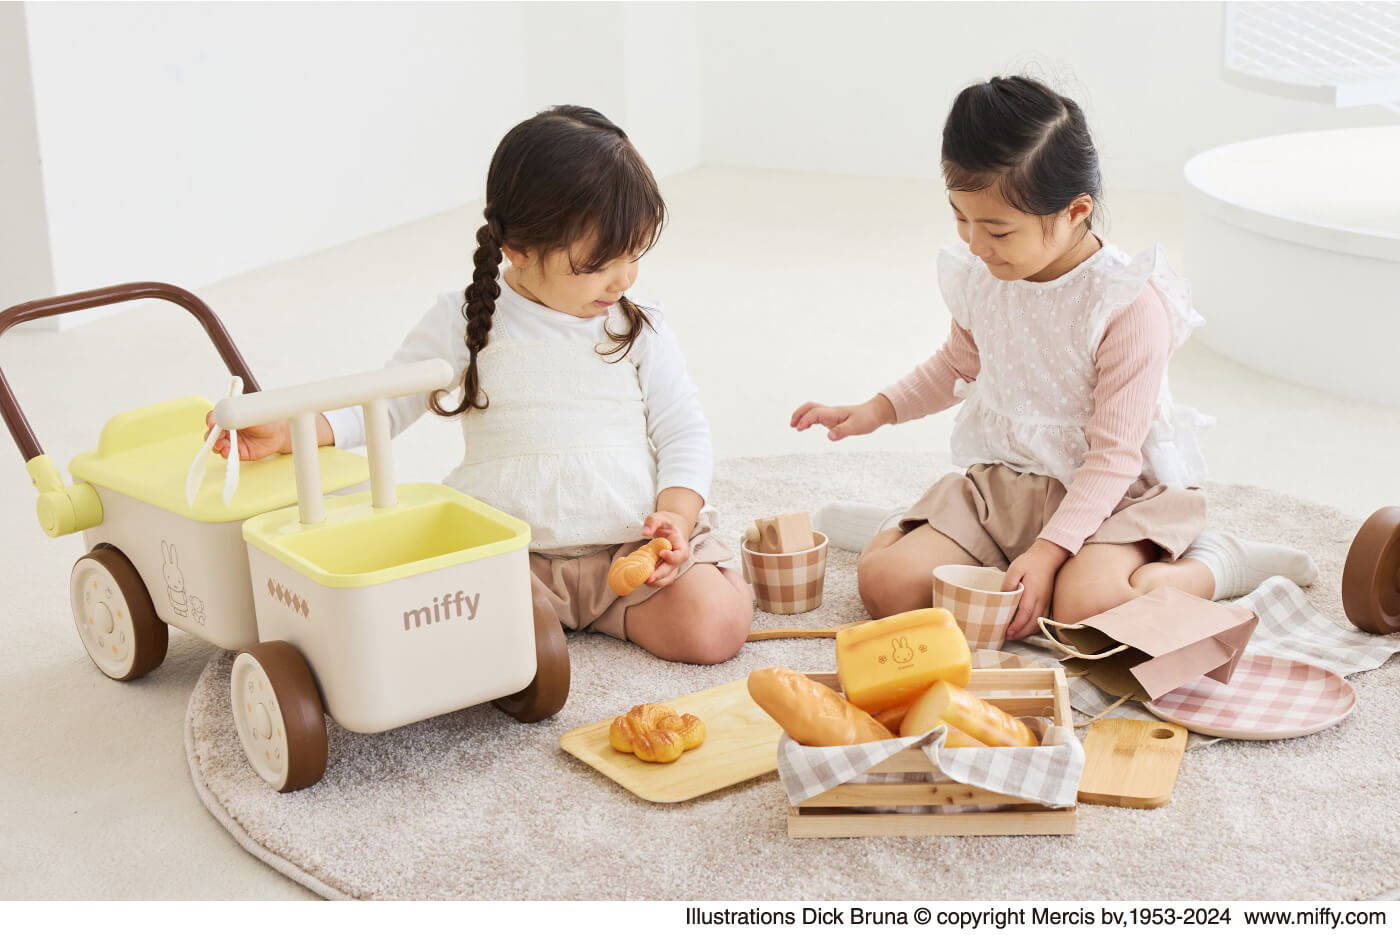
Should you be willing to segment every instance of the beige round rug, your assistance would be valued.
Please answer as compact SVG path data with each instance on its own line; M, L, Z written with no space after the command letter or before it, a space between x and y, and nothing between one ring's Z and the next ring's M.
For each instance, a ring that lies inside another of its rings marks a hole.
M714 668L672 664L606 636L576 635L568 641L574 676L568 704L552 720L521 726L487 704L377 735L357 735L330 724L330 764L319 785L284 796L271 791L246 765L227 706L230 653L211 660L193 691L187 714L186 748L196 789L211 812L255 857L327 897L398 899L922 900L1063 899L1363 899L1395 894L1400 883L1400 734L1394 717L1400 693L1400 663L1354 675L1358 709L1340 725L1307 737L1275 742L1224 741L1187 754L1170 804L1152 811L1081 805L1076 836L789 839L786 833L786 799L773 773L678 805L642 801L559 748L563 732L619 713L638 701L667 699L746 676L752 669L779 664L810 671L834 669L831 640L775 640L749 644L735 659ZM735 459L720 463L713 498L721 513L721 532L731 545L753 518L780 512L807 511L834 497L910 502L947 466L909 452ZM1296 544L1315 556L1322 574L1307 594L1315 607L1345 627L1338 589L1346 551L1361 520L1259 488L1209 485L1211 522L1249 537ZM830 626L866 617L855 593L854 554L832 549L823 606L797 618L758 614L755 625Z

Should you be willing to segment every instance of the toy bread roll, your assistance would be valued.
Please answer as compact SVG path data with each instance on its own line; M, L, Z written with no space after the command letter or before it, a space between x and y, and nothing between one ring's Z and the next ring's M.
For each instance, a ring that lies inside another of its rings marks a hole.
M873 715L878 722L896 734L900 733L904 721L912 705L912 701L885 710ZM964 748L983 747L987 746L964 732L945 724L947 731L946 747L955 748Z
M913 703L900 728L901 736L916 736L934 728L940 721L987 746L1039 746L1038 739L1030 728L1001 709L950 683L941 681L930 688Z
M833 746L859 744L873 741L890 739L895 735L863 711L851 704L838 693L796 671L783 667L774 667L752 671L747 682L749 694L785 731L795 742L809 746Z
M608 582L611 589L619 596L626 596L646 581L654 572L661 552L671 550L671 544L665 537L658 537L633 552L614 561L609 569Z

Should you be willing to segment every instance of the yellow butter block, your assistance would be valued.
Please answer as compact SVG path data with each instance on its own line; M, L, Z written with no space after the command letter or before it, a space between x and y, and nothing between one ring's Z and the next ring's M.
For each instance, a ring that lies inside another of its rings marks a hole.
M914 699L935 682L942 680L964 688L968 683L971 671L969 646L954 617L945 608L917 610L859 624L838 632L836 636L836 659L838 676L843 692L851 703L869 712L879 712Z

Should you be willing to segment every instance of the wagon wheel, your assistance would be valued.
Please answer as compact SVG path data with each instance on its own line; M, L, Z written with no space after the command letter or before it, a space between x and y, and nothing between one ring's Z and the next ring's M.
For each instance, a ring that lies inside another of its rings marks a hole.
M100 546L76 561L70 577L70 599L77 631L89 656L103 674L120 681L136 679L155 669L164 659L168 644L168 628L157 616L150 596L136 569L120 551L107 546Z
M1376 511L1362 526L1349 549L1342 577L1342 596L1345 614L1360 629L1379 634L1387 634L1400 631L1400 507L1390 506Z
M315 784L323 775L328 761L328 739L320 696L309 669L298 650L285 640L259 643L235 656L230 675L230 699L237 732L247 758L257 775L279 792L290 792Z
M566 638L559 622L553 615L536 611L534 617L536 660L536 675L526 688L512 695L492 701L496 707L520 722L530 723L545 719L558 712L564 705L568 696L570 680L570 666Z

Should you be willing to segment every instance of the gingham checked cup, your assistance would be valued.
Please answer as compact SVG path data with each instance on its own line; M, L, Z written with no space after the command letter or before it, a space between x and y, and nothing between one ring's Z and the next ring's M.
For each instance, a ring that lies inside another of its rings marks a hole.
M1006 630L1015 612L1024 588L1018 585L1017 589L1009 592L1000 590L1005 573L995 568L964 565L943 565L934 568L932 586L933 606L945 608L953 615L963 632L971 648L1000 649L1004 643Z
M815 546L803 551L788 553L767 553L752 551L746 539L740 542L744 577L752 585L759 610L777 614L795 614L814 610L821 605L829 541L824 533L814 532Z

